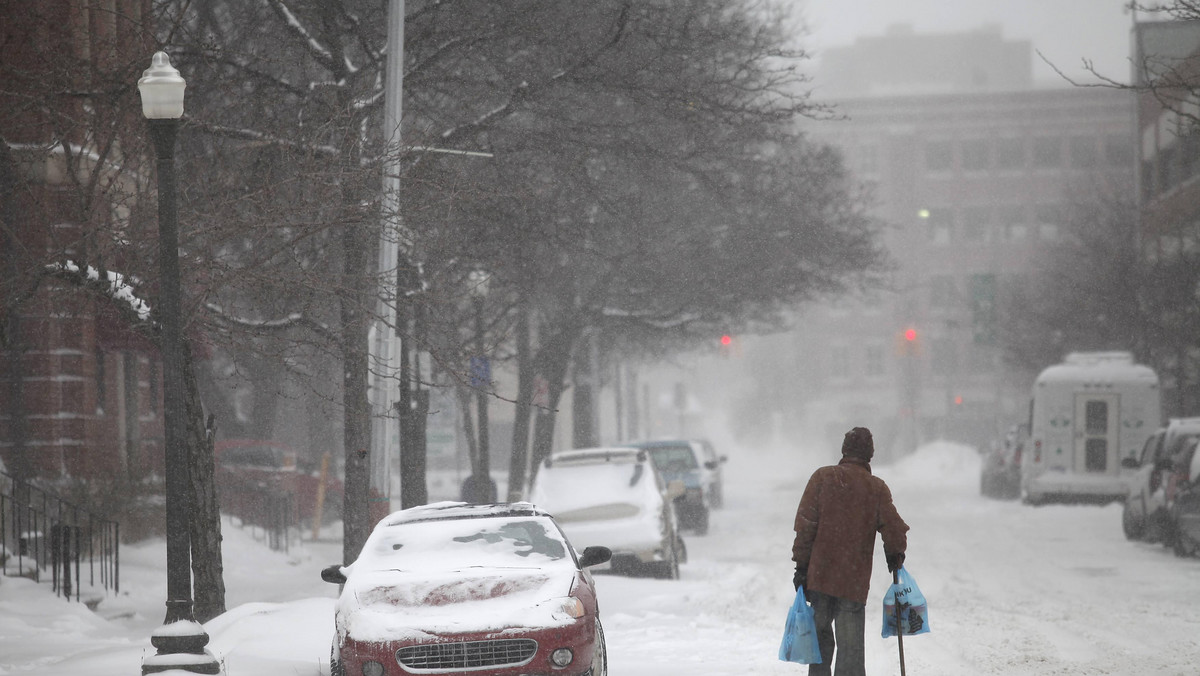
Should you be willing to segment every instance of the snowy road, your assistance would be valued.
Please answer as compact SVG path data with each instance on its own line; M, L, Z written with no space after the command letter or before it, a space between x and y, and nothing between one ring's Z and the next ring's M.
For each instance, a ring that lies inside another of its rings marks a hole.
M1125 542L1120 530L1120 507L1060 506L1033 508L978 497L978 457L963 447L935 443L896 466L875 468L893 487L897 507L911 526L908 567L929 599L931 633L906 640L906 662L909 674L959 676L965 674L1094 675L1197 674L1200 664L1200 559L1179 559L1160 546ZM688 538L690 560L677 582L597 575L613 676L804 674L805 668L775 659L783 618L791 598L791 521L802 486L818 461L798 455L759 457L731 452L726 509L714 513L709 536ZM339 550L331 544L310 544L290 557L269 552L233 531L226 554L231 611L208 625L214 653L223 658L227 674L323 674L331 630L332 589L317 580L317 572ZM0 673L72 673L102 676L135 673L148 646L147 635L161 620L161 585L124 600L132 616L103 621L64 601L32 608L27 586L0 581ZM881 596L888 580L879 550L868 607L867 658L869 674L899 674L895 639L879 639ZM158 548L131 550L129 587L153 574ZM765 460L767 469L756 468L750 460Z

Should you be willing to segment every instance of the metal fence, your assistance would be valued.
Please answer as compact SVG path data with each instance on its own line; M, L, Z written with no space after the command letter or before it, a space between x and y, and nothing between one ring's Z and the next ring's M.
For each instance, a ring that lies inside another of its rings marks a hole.
M236 480L226 475L218 491L222 512L238 519L241 526L262 530L263 537L270 548L279 551L289 551L292 538L300 538L300 519L293 494L267 482L252 480Z
M119 525L116 521L105 519L36 486L0 471L0 574L25 577L41 582L48 576L56 594L81 601L83 586L119 593Z

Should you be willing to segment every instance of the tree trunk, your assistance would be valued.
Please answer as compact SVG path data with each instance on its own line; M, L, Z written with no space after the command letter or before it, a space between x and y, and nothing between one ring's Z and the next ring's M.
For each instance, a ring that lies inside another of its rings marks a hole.
M528 296L523 293L517 309L516 347L518 370L518 390L516 400L507 498L510 503L525 499L526 466L529 455L529 435L534 373L531 354Z
M344 226L343 243L345 263L341 304L343 369L343 399L345 464L343 518L343 561L348 564L356 559L371 530L369 509L370 473L371 410L368 398L368 373L369 369L367 305L372 294L361 292L365 277L368 247L362 235L363 229L360 224L352 223Z
M193 615L197 621L203 623L225 612L225 586L223 580L223 568L221 522L214 473L214 445L215 429L211 424L207 424L195 374L195 367L190 346L184 345L185 400L187 435L187 454L189 465L189 527L193 589Z
M550 454L553 447L553 438L558 406L565 388L565 377L571 354L571 348L574 341L561 339L544 348L538 361L544 370L548 383L548 407L544 410L539 409L536 415L529 482L532 486L540 465Z

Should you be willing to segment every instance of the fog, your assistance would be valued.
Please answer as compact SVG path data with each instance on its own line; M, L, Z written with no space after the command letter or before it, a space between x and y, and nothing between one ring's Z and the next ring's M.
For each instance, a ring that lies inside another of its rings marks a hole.
M809 25L810 35L804 44L815 51L818 62L823 48L852 44L857 37L882 34L893 24L909 24L919 33L955 32L976 29L987 24L998 24L1006 38L1027 40L1052 63L1072 77L1086 78L1087 74L1080 61L1089 59L1100 73L1124 82L1129 70L1128 52L1132 16L1125 8L1126 0L909 0L902 2L887 0L794 0L798 15ZM1049 65L1035 58L1034 79L1040 85L1062 85L1061 81Z

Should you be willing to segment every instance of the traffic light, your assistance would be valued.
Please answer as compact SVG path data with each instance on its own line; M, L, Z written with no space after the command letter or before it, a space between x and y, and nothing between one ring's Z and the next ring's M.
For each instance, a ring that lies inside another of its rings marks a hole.
M897 337L896 346L896 350L897 356L904 357L911 357L919 355L921 349L919 335L916 329L912 327L908 327L900 332Z
M727 358L736 354L737 346L735 339L729 334L723 334L719 340L719 353L721 357Z

